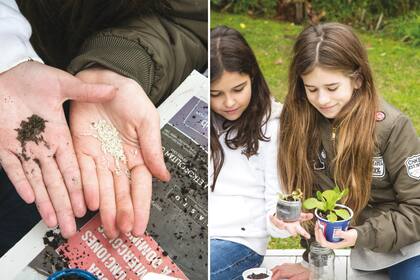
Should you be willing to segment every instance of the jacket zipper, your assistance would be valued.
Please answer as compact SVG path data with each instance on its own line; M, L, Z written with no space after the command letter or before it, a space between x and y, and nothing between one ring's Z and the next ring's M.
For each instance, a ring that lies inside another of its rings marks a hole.
M331 140L335 142L336 136L336 127L333 127L332 130L331 136Z
M334 157L336 154L336 133L337 127L335 126L336 127L332 127L331 138L333 151Z

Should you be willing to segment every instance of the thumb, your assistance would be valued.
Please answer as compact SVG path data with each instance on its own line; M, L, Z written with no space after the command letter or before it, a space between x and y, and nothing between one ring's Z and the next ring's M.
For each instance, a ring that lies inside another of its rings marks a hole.
M338 230L334 233L336 237L345 238L347 234L345 233L347 232L340 230Z
M171 176L165 165L162 149L160 134L159 124L159 120L152 120L143 127L144 131L139 128L136 129L140 143L140 146L142 150L142 155L146 165L152 175L163 181L167 182L170 180Z
M270 220L272 224L276 226L277 228L281 229L285 229L285 223L281 220L279 219L275 216L270 216Z
M72 100L84 102L103 102L108 101L114 98L116 94L117 88L111 85L101 84L86 83L79 79L70 75L65 78L60 80L61 93L65 100Z
M300 217L300 221L303 221L301 222L311 220L313 218L313 214L311 213L304 213L302 212Z

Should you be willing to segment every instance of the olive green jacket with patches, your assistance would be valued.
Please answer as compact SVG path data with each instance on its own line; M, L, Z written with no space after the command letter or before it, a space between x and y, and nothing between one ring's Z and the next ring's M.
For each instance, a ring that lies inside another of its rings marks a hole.
M395 252L408 245L420 240L420 141L410 120L402 113L382 100L380 110L377 114L376 134L378 145L372 159L373 169L373 174L370 199L368 204L361 214L359 225L353 226L359 234L354 248L365 248L377 252ZM332 126L328 120L324 119L320 125L321 130L322 148L319 154L319 159L314 165L314 169L317 176L317 184L320 189L334 188L333 173L330 163L333 156Z
M208 32L207 1L201 0L188 1L184 0L137 0L138 11L133 12L127 11L130 1L96 0L70 0L63 4L61 0L19 1L20 9L30 22L33 30L31 41L34 45L36 51L47 64L67 70L73 74L90 67L97 65L110 69L118 73L133 79L140 84L155 105L159 104L195 69L199 71L205 70L207 63L207 36Z

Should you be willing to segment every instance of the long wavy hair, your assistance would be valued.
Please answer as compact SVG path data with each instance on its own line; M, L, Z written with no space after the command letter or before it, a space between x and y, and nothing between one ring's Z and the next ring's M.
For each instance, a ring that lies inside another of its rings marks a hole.
M251 82L251 99L249 105L238 120L232 122L223 119L222 124L222 128L226 133L224 139L227 146L232 149L243 148L243 152L248 158L257 153L259 145L259 141L270 141L264 134L263 126L269 119L271 112L271 101L269 88L258 65L255 55L249 45L241 34L237 30L224 26L215 27L211 32L210 78L212 83L218 80L223 75L224 71L231 72L236 72L249 75ZM214 170L211 188L213 192L215 187L218 175L224 162L224 154L219 141L219 132L216 125L216 118L222 118L212 111L211 114L210 128L211 132L210 143Z
M350 27L337 23L326 23L308 27L301 32L296 41L293 48L293 56L289 71L289 86L280 120L281 129L279 133L278 167L282 183L289 192L301 187L306 198L312 196L315 191L315 177L313 165L321 146L319 122L323 117L308 101L301 76L310 73L316 66L331 70L338 70L361 86L354 91L350 100L333 121L333 126L336 130L336 136L334 146L336 154L332 161L333 173L333 179L340 188L348 187L350 192L343 202L354 210L354 223L363 209L367 204L370 196L372 176L372 158L375 147L375 115L379 103L365 49Z

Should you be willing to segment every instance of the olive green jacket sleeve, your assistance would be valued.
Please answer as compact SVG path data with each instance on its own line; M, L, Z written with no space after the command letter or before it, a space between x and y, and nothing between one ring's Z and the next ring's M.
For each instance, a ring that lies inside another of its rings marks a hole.
M355 247L367 248L377 252L391 252L396 251L405 246L420 240L420 141L412 124L408 118L399 112L391 112L386 109L387 119L383 124L378 124L377 133L380 151L382 155L386 174L384 182L377 181L382 184L392 186L392 190L388 188L390 195L386 195L387 189L381 190L372 185L372 200L363 212L366 219L362 225L354 227L358 233L358 237ZM384 202L389 196L389 203Z
M79 53L71 62L68 68L69 72L74 74L93 65L100 65L137 81L142 87L155 105L161 103L188 75L193 69L202 70L207 63L207 1L196 1L196 6L190 4L188 9L182 10L186 5L186 1L169 1L172 8L168 18L152 15L129 20L120 26L100 31L86 40L81 48Z

